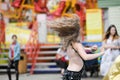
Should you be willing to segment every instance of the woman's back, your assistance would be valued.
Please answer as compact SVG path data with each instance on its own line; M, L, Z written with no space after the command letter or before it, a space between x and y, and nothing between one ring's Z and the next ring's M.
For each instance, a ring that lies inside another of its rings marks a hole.
M73 46L69 46L67 50L67 52L69 59L69 63L68 70L75 71L80 71L82 68L84 64L82 59L78 53L71 47Z

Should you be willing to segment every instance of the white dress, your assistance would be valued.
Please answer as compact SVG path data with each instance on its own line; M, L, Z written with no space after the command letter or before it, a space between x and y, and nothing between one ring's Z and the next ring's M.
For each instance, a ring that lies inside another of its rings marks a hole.
M105 53L102 57L100 68L100 72L102 76L105 76L108 72L110 68L114 61L117 57L118 56L120 55L120 50L118 49L113 50L109 49L107 49L106 48ZM109 39L106 41L107 42L102 44L111 45L120 46L120 39L117 39L113 41Z
M64 58L67 60L69 60L69 59L66 52L64 51L60 48L57 50L57 54L59 54L66 57Z

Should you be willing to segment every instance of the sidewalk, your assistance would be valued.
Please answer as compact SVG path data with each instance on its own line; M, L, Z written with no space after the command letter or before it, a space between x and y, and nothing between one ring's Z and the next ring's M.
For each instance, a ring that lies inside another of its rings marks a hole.
M19 80L62 80L61 75L59 74L43 74L31 75L27 74L24 74L20 75L20 76ZM8 80L8 76L6 75L0 74L0 80ZM81 80L102 80L102 78L98 77L100 78L85 78ZM15 75L12 75L12 80L15 80Z

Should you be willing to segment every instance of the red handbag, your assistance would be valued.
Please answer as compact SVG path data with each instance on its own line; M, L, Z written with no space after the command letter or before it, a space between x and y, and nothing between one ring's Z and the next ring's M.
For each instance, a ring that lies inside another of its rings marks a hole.
M61 61L66 62L65 56L61 57L63 58L60 58Z
M11 5L16 8L19 8L23 0L14 0Z

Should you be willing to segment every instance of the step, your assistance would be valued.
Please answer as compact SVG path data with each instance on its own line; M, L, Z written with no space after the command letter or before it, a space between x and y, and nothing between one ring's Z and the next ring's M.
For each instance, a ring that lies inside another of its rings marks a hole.
M41 51L37 53L39 54L56 54L57 53L57 49L56 51ZM27 54L30 54L30 52L27 52Z
M35 64L35 68L37 69L50 68L57 68L59 67L55 64L56 65L41 65ZM28 65L27 67L28 69L31 68L32 65Z
M36 63L45 63L46 61L46 63L50 62L54 62L54 60L37 60ZM31 60L26 61L29 63L30 63L33 61Z
M0 72L7 72L7 69L0 69ZM14 72L15 70L16 69L11 69L11 72Z
M55 62L53 63L37 63L35 64L36 68L43 68L48 67L46 68L50 67L48 68L53 68L57 67L56 63ZM0 64L0 69L6 69L8 65L9 64L2 64L1 66ZM28 63L27 66L29 69L31 67L32 63Z
M36 63L36 65L46 65L47 66L52 65L56 65L56 63L54 62L50 62L48 63ZM0 64L0 66L8 66L8 64ZM32 63L28 63L27 65L32 65Z
M0 58L0 60L8 60L8 58Z
M54 62L50 62L52 63L36 63L36 65L46 65L44 66L56 65L56 63ZM27 65L30 66L28 65L32 65L32 63L28 63Z
M0 64L0 66L7 66L9 64L5 63L7 64Z
M41 51L37 53L41 54L56 54L58 52L56 51Z
M54 71L52 70L57 71L62 70L59 68L35 68L34 71ZM29 71L30 71L30 69L26 69Z
M38 54L38 57L47 57L50 56L48 57L56 56L56 54Z
M8 54L8 52L4 52L0 54L1 55Z
M47 48L49 49L53 48L51 49L56 48L60 48L60 46L59 45L55 45L53 46L42 46L39 48L43 49L47 49Z
M37 60L55 60L55 56L50 56L52 57L39 57L35 59ZM30 60L34 60L31 58L27 59Z
M41 50L46 49L50 50L51 49L57 49L61 47L59 46L55 45L57 46L41 46L40 48ZM31 47L28 47L28 49L31 49ZM24 49L23 47L22 49Z

